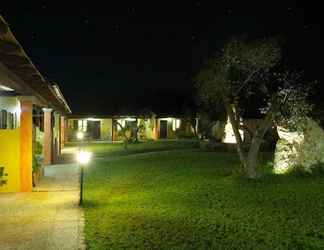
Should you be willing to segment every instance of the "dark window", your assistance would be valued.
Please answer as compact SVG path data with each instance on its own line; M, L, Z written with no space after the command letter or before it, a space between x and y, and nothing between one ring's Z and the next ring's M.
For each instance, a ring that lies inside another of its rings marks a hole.
M73 130L78 130L78 120L73 120Z
M7 127L7 111L5 110L1 110L0 113L0 129L6 129Z

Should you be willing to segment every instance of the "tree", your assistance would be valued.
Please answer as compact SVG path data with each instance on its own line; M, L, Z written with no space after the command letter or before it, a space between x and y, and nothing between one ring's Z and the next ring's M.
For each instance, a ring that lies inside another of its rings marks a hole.
M146 128L145 121L146 121L151 118L156 116L152 110L148 108L143 108L139 113L139 115L140 121L137 116L134 128L134 141L137 142L138 142L138 137L139 132L142 133L144 132Z
M115 126L119 126L120 130L121 133L123 137L124 149L127 150L128 148L128 144L130 140L130 138L127 134L127 130L128 132L130 128L129 127L126 123L125 123L124 127L120 122L117 121L119 120L114 120Z
M217 55L213 56L202 70L198 74L196 80L200 98L203 103L211 104L215 106L221 103L224 105L226 112L233 129L236 140L237 150L245 174L250 178L256 178L260 175L257 170L258 162L258 155L263 138L275 119L282 110L291 92L283 90L290 88L296 82L291 73L281 74L274 73L276 68L281 60L281 50L277 41L273 39L266 39L251 41L234 39L227 43L223 50ZM266 104L268 108L264 109L264 116L262 122L253 133L251 143L247 149L243 147L243 141L239 132L240 126L241 113L244 108L242 105L244 99L251 97L253 95L259 99L259 104Z

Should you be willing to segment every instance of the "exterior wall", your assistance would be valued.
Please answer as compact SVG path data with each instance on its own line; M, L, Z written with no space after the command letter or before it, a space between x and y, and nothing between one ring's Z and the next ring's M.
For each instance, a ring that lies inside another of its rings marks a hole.
M44 115L44 145L43 150L44 162L43 160L44 165L48 165L52 164L53 157L53 138L52 117L52 110L50 109L43 109Z
M67 122L67 128L66 133L67 133L66 137L67 135L67 140L69 141L73 141L77 138L75 138L76 133L76 129L74 127L74 122L79 120L77 119L68 119Z
M21 100L21 115L20 138L20 167L21 173L20 171L21 183L21 192L28 192L32 191L32 137L33 137L32 133L33 129L32 118L32 113L33 105L30 100Z
M167 121L167 139L175 139L177 138L176 133L176 128L175 128L173 123L176 121L176 118L158 118L157 120L157 124L158 138L161 138L160 133L161 135L161 130L160 125L161 121Z
M76 140L75 136L78 129L84 132L87 132L87 119L67 119L67 126L66 130L67 136L68 141L74 141ZM111 118L106 118L108 119L97 119L95 120L100 121L100 140L106 140L111 141L113 136L113 123ZM76 122L78 124L78 128L77 129L73 126Z
M15 127L19 127L20 125L20 116L21 112L20 103L17 97L1 96L0 97L0 112L1 110L5 110L8 112L13 113L16 119L16 122ZM7 124L8 126L8 123Z
M15 113L16 112L19 110L20 110L18 98L16 97L5 96L1 96L0 101L0 109L5 109L9 112Z
M60 154L60 116L59 114L55 112L54 115L53 120L54 118L53 135L53 158L54 162L55 162Z
M1 129L0 132L0 166L5 167L5 173L9 174L6 178L8 183L0 188L0 192L18 192L21 190L20 179L20 173L21 175L20 166L20 128L11 130L7 130Z
M0 96L0 100L1 104L0 109L16 114L15 127L9 126L5 129L0 129L0 166L5 167L4 171L9 175L5 178L8 183L0 188L0 192L28 192L32 191L33 161L33 153L36 141L43 143L44 134L38 128L33 126L33 104L30 97L20 97L20 101L18 101L17 97L4 97Z
M60 137L60 145L61 149L63 148L66 140L66 121L64 116L61 116L60 123L60 132L61 130Z
M112 140L112 119L101 119L100 122L100 132L101 140Z
M153 119L149 119L145 121L145 133L146 139L150 140L154 140L155 138L154 132L155 128L155 120Z

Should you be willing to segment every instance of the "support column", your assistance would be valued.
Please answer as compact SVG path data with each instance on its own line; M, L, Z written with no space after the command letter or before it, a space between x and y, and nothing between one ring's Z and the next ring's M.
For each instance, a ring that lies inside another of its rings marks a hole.
M61 145L61 149L64 148L65 140L66 137L65 136L66 131L65 122L65 116L61 116L60 125L60 131Z
M116 137L117 133L117 129L113 118L112 121L112 142L116 141L117 137L116 139L117 135Z
M157 125L156 118L152 118L153 126L153 128L152 135L153 133L152 138L153 140L157 140Z
M20 160L21 168L20 166L21 186L21 192L32 192L32 153L33 155L32 148L32 110L33 106L32 101L28 100L20 100L21 105L20 128Z
M52 125L52 109L48 108L43 108L44 116L44 139L43 156L44 162L43 162L45 166L47 165L51 165L52 163L52 132L53 134Z

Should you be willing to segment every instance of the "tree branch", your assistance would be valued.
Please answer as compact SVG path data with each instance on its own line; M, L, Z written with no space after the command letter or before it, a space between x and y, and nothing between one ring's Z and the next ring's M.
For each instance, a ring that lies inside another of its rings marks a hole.
M259 70L254 70L245 80L239 88L235 93L234 95L237 96L239 93L252 78Z

